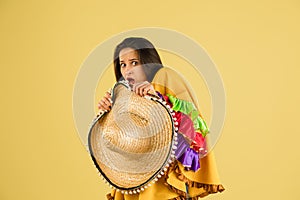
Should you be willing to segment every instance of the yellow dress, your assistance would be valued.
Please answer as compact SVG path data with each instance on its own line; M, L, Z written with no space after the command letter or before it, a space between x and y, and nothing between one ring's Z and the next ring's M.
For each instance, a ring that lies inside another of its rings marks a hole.
M178 200L188 198L194 200L204 197L210 194L224 191L224 188L221 184L218 174L213 151L210 151L206 156L200 159L200 168L195 172L191 170L187 171L179 161L175 161L168 170L167 173L154 184L141 193L133 195L127 194L129 195L123 194L114 190L106 196L108 200ZM179 99L194 103L198 110L197 102L191 89L182 77L172 69L164 67L159 70L155 75L152 82L154 89L163 95L170 94ZM186 193L188 186L188 197Z

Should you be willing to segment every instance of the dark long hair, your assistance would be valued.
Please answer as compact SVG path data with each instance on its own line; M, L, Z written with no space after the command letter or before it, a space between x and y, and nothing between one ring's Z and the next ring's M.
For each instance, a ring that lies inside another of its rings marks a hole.
M124 39L116 48L114 52L114 68L116 81L122 80L123 78L121 73L120 66L119 54L122 49L127 48L131 48L137 51L141 63L144 69L144 71L149 82L151 82L156 73L159 69L163 67L160 57L154 46L151 42L144 38L136 37L131 37Z

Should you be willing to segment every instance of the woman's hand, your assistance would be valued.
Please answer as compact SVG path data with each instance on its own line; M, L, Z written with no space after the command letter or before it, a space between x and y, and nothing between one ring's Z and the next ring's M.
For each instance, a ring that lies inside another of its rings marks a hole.
M111 110L112 102L111 98L111 94L110 92L106 92L104 96L98 103L98 108L103 111L107 111L106 112Z
M145 81L143 82L134 84L132 88L132 91L139 95L139 96L143 96L142 97L148 94L152 94L156 95L156 93L153 86L152 85L152 84L147 81Z

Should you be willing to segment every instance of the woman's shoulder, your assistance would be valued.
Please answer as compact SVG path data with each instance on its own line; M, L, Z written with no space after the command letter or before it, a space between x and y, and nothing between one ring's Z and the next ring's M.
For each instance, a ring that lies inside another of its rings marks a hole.
M191 102L193 102L196 106L197 108L197 101L195 97L194 93L187 80L179 73L175 70L169 67L162 67L156 74L152 82L153 85L156 90L163 94L170 94L176 97L177 98Z
M162 78L171 77L169 78L173 77L172 78L180 79L182 78L178 72L172 68L168 67L162 67L162 68L158 70L154 77L154 79L164 77Z
M157 74L160 73L171 73L178 74L178 72L176 72L173 68L167 67L162 67L162 68L158 70Z

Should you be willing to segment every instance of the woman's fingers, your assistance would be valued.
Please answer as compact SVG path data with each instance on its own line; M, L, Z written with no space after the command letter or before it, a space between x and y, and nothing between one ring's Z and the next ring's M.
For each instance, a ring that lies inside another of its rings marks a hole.
M112 105L111 94L108 92L106 92L104 96L107 100L108 98L108 100Z
M148 94L146 93L155 93L155 91L151 83L150 83L146 81L144 82L135 84L133 87L133 91L140 96L144 96Z
M140 95L143 96L147 95L147 94L151 89L151 84L143 86L139 89L139 91Z
M99 101L98 106L99 109L105 111L111 110L110 109L109 105L110 107L109 102L107 99L103 98L103 99Z
M112 105L111 94L108 92L106 92L103 98L99 101L98 106L98 108L104 111L110 111Z

